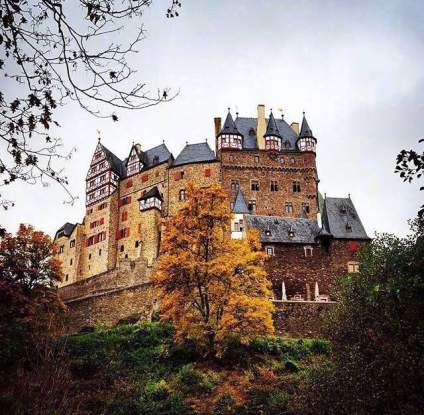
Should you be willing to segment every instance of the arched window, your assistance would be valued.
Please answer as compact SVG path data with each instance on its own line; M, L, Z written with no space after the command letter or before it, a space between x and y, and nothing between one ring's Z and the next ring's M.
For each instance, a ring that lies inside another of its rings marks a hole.
M186 200L186 193L185 189L181 189L179 192L179 200L182 201Z

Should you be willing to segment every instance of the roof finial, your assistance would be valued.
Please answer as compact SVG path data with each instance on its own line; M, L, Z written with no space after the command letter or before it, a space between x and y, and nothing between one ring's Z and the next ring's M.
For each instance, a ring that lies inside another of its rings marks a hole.
M165 139L164 140L163 138L162 143L165 144Z
M305 116L305 111L303 111L303 116Z
M205 140L206 144L208 142L208 138L206 136Z
M350 193L348 193L348 197L350 200L351 196Z
M186 145L188 145L188 141L186 141Z
M136 141L132 140L132 146L134 146L135 142Z
M236 118L238 118L239 114L238 110L236 113Z
M100 129L96 129L96 131L98 135L98 140L100 143L101 137L100 135L101 133Z
M327 197L327 194L325 192L324 194L324 199L328 198Z
M231 109L229 108L231 107L228 107L228 111L229 113Z

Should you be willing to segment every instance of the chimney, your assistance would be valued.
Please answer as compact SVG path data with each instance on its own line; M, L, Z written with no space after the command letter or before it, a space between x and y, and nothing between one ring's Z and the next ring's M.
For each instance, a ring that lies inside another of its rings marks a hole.
M292 122L290 126L294 132L298 135L299 135L299 123L295 122Z
M265 149L265 141L264 136L266 132L265 111L265 107L262 103L257 106L257 129L256 127L257 134L257 138L258 148L261 149Z
M217 137L221 130L221 119L220 117L216 117L214 118L215 132L215 137Z

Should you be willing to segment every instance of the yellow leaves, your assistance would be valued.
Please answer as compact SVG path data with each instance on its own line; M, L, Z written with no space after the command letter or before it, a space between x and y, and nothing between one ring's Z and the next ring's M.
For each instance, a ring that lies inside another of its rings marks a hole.
M263 266L266 257L261 249L258 232L249 232L245 240L231 240L230 223L231 216L228 197L225 191L217 184L207 187L200 188L190 184L187 189L188 200L183 208L166 224L163 234L161 252L157 269L152 278L160 293L162 319L172 320L175 328L177 341L187 338L194 340L200 347L213 351L216 342L224 341L230 334L239 333L244 338L260 334L272 334L274 330L272 320L273 305L268 299L271 295L267 278Z

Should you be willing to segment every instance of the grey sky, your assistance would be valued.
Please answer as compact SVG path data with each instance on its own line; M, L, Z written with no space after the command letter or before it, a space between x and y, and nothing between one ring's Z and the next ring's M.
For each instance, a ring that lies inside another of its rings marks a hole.
M267 110L283 107L287 122L300 121L303 109L318 141L317 158L321 192L331 196L351 196L370 236L376 231L385 231L404 235L408 230L407 219L415 216L423 197L418 184L406 185L394 173L394 158L400 149L417 147L417 139L424 137L424 5L421 1L262 1L184 0L180 18L168 20L163 15L169 0L159 0L146 14L145 22L148 33L139 53L132 58L140 80L148 82L152 89L167 86L180 90L180 94L173 102L137 112L119 113L119 123L94 118L73 105L63 109L61 134L67 147L77 146L78 151L66 165L72 191L81 197L72 207L62 203L66 196L60 188L22 185L11 186L4 194L16 201L17 206L8 212L0 212L0 222L14 232L20 222L30 223L51 234L66 221L81 221L85 212L84 203L85 176L96 142L96 128L102 130L102 142L121 158L127 157L132 140L139 141L145 149L161 143L163 138L175 157L186 142L203 141L206 137L213 146L213 116L225 116L228 105L242 116L255 116L257 103L265 104Z

